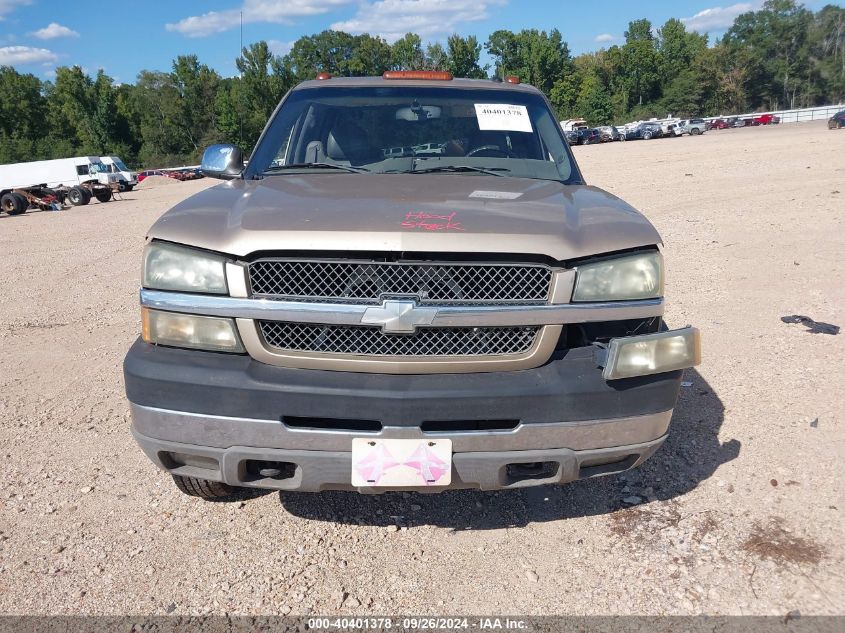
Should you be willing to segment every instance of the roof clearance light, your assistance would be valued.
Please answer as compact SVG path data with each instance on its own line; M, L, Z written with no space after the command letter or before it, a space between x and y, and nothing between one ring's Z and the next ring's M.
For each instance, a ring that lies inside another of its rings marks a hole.
M428 80L451 81L454 75L447 71L412 71L406 70L404 71L387 71L383 73L383 79L388 80Z
M518 76L510 75L505 77L505 81L508 83L515 84L520 84L521 82Z
M332 75L326 72L321 72L317 74L316 79L319 80L327 80L332 78Z

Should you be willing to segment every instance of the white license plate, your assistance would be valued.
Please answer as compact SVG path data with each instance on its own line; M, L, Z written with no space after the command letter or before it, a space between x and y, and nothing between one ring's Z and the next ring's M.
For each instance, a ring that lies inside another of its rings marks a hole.
M352 485L356 487L401 487L446 486L451 483L452 440L379 439L353 438L352 443Z

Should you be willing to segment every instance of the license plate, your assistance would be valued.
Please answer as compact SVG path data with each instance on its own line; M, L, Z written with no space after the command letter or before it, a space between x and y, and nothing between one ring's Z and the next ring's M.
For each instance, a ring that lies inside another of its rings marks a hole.
M352 442L352 485L356 487L403 487L446 486L451 483L451 466L452 440L378 439L354 438Z

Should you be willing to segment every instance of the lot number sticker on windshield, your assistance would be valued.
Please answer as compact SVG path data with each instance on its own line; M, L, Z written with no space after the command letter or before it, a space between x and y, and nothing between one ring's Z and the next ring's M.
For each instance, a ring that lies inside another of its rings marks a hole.
M532 133L533 129L528 114L526 106L506 104L475 104L476 113L480 130L511 131Z

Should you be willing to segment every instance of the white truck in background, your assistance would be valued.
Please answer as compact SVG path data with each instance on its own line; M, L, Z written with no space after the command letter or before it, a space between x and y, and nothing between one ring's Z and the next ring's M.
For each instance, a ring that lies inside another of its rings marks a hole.
M563 120L559 122L561 127L564 132L569 131L576 131L582 129L589 129L589 126L586 120L580 118L578 119Z
M118 184L120 192L131 191L138 184L137 173L130 170L118 156L101 156L101 161L108 169L110 173L117 174L119 178Z
M60 208L66 200L73 206L87 205L93 196L102 202L108 202L112 197L114 191L119 189L120 175L111 173L98 156L83 156L70 158L0 165L0 209L11 215L20 215L33 206L45 210Z

